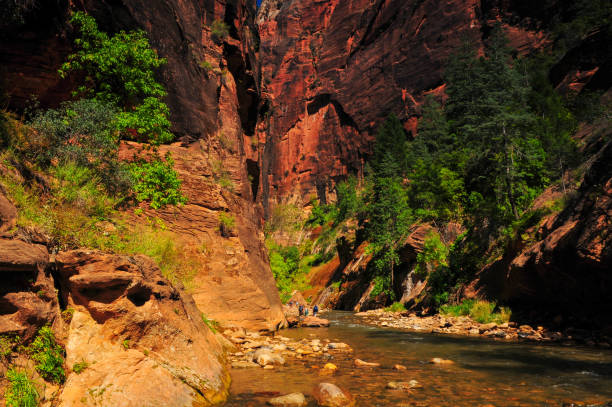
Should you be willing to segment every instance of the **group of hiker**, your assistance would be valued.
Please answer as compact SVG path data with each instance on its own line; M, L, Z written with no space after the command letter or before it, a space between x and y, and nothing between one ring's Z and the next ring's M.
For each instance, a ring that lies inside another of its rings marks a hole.
M308 316L309 314L309 308L298 302L297 301L294 305L293 301L291 301L287 304L291 307L295 305L298 308L299 316ZM318 305L315 305L312 309L312 316L316 316L319 311Z

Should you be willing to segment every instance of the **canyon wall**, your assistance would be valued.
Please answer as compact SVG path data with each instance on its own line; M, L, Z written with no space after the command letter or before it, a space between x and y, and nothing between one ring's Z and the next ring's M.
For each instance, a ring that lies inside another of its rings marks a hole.
M265 140L262 167L262 196L265 207L278 201L298 197L305 201L315 193L324 203L333 190L333 185L348 174L363 172L364 160L371 152L377 126L392 112L402 120L408 137L414 137L424 95L432 94L442 98L444 91L442 73L448 56L464 41L470 41L481 49L493 25L501 22L513 48L523 55L550 43L549 26L555 18L563 18L562 11L571 7L571 2L560 0L534 5L520 0L500 1L460 0L439 1L429 0L356 0L346 1L290 0L286 1L264 0L257 15L261 43L259 57L261 69L262 101L257 129L259 140ZM594 32L555 67L551 76L555 84L565 81L581 89L586 83L602 89L610 88L610 81L603 73L611 68L609 34Z
M0 23L0 62L3 67L4 89L9 109L19 111L25 108L31 95L36 95L42 107L52 107L69 98L77 78L60 79L57 70L72 48L73 31L68 21L70 7L86 11L95 17L102 30L113 33L120 30L145 29L152 45L168 63L162 67L159 78L166 88L176 142L161 149L172 152L188 203L182 207L155 211L143 207L145 216L131 216L134 224L155 217L160 218L203 266L194 278L193 294L198 306L208 317L229 325L238 325L253 329L274 329L285 324L280 302L262 241L263 208L254 202L258 189L259 165L248 134L254 131L258 102L258 92L252 69L257 33L254 25L255 3L245 0L195 0L185 1L163 0L148 1L140 0L111 1L101 0L34 2L34 7L23 15L25 21ZM235 217L236 226L232 236L222 237L218 230L220 213L227 213ZM216 20L228 24L228 36L216 36L211 28ZM127 159L133 146L126 143L121 152ZM219 178L225 178L224 186L220 185Z

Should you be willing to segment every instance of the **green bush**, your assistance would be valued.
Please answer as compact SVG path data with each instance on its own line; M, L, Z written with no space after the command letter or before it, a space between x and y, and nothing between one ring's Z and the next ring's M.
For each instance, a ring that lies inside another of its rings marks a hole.
M92 99L83 99L78 101L64 102L60 108L36 112L28 123L32 130L26 136L14 141L13 146L21 156L35 163L43 169L60 164L69 163L90 169L107 191L116 194L125 194L132 185L126 165L118 160L118 146L117 111L111 104Z
M20 340L20 336L10 336L2 335L0 338L0 360L8 358L11 354L15 346Z
M45 326L39 330L38 335L28 348L31 357L36 363L36 369L45 380L60 384L64 382L65 378L65 372L63 367L64 359L63 357L64 351L56 342L53 332L49 326Z
M232 235L235 224L235 219L234 215L225 212L221 212L219 215L219 231L223 237L228 237Z
M59 71L63 78L70 72L84 73L85 82L75 93L85 95L119 106L122 111L118 119L118 123L124 137L158 144L171 141L174 136L170 133L169 110L162 100L166 93L163 87L155 78L155 72L166 63L165 59L158 57L157 51L152 48L144 31L119 32L112 36L100 31L94 18L82 12L75 12L71 18L71 23L75 26L77 34L75 41L77 51L70 55Z
M14 368L10 368L6 373L6 377L9 383L5 395L5 402L7 407L34 407L38 406L39 394L33 382L25 372L19 371Z
M406 310L406 309L403 303L399 302L395 302L390 306L385 308L384 310L388 312L401 312Z
M156 158L150 162L143 160L135 163L130 167L135 183L133 188L136 194L136 199L140 201L150 200L150 204L153 209L158 209L168 205L177 205L186 203L187 199L182 194L180 190L181 182L176 172L173 168L174 162L168 152L164 160Z
M445 315L458 316L468 316L475 321L479 323L488 323L492 322L501 323L509 322L511 316L511 312L509 308L505 307L499 307L498 312L495 311L497 307L495 303L482 300L478 300L464 299L461 303L452 305L450 304L442 305L440 308L440 313Z
M430 231L425 238L423 249L417 256L417 260L415 269L415 273L419 276L423 278L427 277L430 272L439 268L448 266L448 249L445 244L441 241L439 234L433 231Z
M226 38L229 34L229 26L223 21L218 19L212 22L211 27L210 27L212 35L218 39L222 39Z
M74 373L79 374L83 372L89 365L86 361L82 360L81 362L78 362L73 365L73 369Z

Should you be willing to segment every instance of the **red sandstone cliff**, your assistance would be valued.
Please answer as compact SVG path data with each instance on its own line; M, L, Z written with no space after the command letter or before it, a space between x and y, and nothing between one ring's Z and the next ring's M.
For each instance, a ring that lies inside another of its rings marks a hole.
M365 157L370 153L376 127L392 112L403 120L407 133L414 135L423 97L430 93L441 95L444 90L441 74L447 57L465 39L481 45L493 24L501 20L513 47L523 54L542 47L549 42L545 25L566 2L561 0L542 4L533 4L518 0L493 1L461 0L440 1L428 0L362 0L348 1L292 0L286 1L264 0L257 16L261 42L259 58L262 69L262 110L257 130L259 139L267 141L263 150L262 181L264 206L291 195L307 199L315 191L324 202L337 178L361 171ZM580 46L556 67L553 80L558 84L570 73L567 80L574 84L573 78L587 82L592 79L603 89L611 85L600 70L610 67L609 44L595 39L592 45Z
M285 323L280 302L261 239L262 208L254 202L260 173L257 159L250 159L253 150L246 134L252 133L255 125L258 91L252 75L253 55L257 35L254 26L255 3L245 0L222 0L218 1L132 0L115 1L97 0L54 0L34 2L36 6L25 15L25 25L0 25L0 60L10 109L23 109L30 95L36 94L43 107L55 105L69 98L72 87L70 80L59 80L57 69L71 49L72 31L68 23L69 7L85 10L95 17L103 30L113 32L123 29L143 29L147 31L152 45L167 62L160 72L160 78L168 91L167 102L170 108L173 130L179 142L163 148L171 151L183 183L183 192L189 200L184 207L145 213L160 217L187 246L193 248L206 246L205 253L192 252L204 266L195 278L194 296L197 304L208 317L230 325L239 325L254 329L273 329ZM218 232L220 212L230 212L237 218L235 236L223 239ZM229 36L215 39L210 28L215 20L224 21L229 27ZM220 171L232 184L222 189L217 181Z

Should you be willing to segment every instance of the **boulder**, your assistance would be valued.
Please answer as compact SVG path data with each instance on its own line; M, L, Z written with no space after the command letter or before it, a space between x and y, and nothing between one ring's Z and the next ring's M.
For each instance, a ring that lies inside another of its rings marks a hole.
M268 400L268 404L273 406L282 407L301 407L306 405L306 401L305 396L301 393L292 393L290 394L273 398Z
M285 363L285 361L283 357L273 352L269 349L265 348L262 348L255 351L252 357L253 362L254 362L263 367L263 366L279 364L281 365Z
M307 316L300 321L298 325L304 327L328 327L330 324L328 320L326 319L321 318L313 316Z
M355 400L351 394L335 385L330 383L320 383L313 391L313 395L319 406L326 407L350 407L355 406Z
M0 189L0 236L7 235L15 227L16 223L17 215L17 211L15 207L5 196Z

